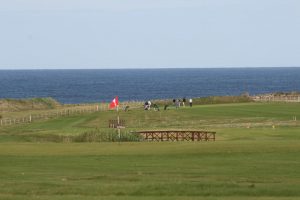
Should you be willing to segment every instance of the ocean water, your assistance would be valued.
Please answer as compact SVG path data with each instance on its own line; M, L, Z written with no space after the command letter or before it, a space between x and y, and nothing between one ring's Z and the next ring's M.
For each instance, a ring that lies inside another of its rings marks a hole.
M236 68L204 69L119 69L85 70L0 70L0 98L20 98L43 97L52 97L63 103L109 102L118 94L120 101L135 100L161 99L168 98L198 97L222 95L238 95L248 91L251 95L282 91L300 91L300 68L283 68Z

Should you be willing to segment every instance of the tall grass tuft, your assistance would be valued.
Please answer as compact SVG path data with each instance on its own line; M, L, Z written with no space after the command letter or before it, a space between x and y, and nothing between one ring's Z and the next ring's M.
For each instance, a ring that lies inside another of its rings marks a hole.
M118 130L109 130L105 131L97 129L94 130L86 131L78 135L53 135L49 134L45 135L33 135L29 138L34 141L39 142L46 142L67 143L74 142L81 143L102 142L116 142L120 141L124 142L126 141L130 142L135 141L139 141L142 139L137 135L136 134L126 131L122 130L119 138L119 135L117 131Z

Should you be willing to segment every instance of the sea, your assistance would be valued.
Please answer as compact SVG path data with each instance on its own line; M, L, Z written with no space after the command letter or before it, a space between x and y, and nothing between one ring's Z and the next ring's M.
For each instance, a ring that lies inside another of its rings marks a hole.
M71 104L105 102L109 102L117 95L120 101L141 101L157 99L190 98L212 96L237 95L247 92L252 95L276 92L283 92L300 91L300 68L294 67L280 67L278 68L216 68L178 69L96 69L64 70L0 70L0 98L15 98L19 99L39 97L51 97L65 104Z

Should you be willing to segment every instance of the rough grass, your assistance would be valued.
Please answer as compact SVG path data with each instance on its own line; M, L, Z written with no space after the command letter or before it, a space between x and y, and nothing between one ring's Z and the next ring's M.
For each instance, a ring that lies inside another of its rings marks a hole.
M32 110L51 109L56 108L61 106L61 104L59 102L52 98L48 97L49 98L42 98L22 99L0 99L0 111L4 111L8 112L15 111L27 111Z

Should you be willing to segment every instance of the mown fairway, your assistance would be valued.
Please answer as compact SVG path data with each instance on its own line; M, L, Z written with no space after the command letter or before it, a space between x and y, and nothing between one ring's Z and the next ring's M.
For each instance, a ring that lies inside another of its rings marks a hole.
M35 139L36 136L61 134L65 135L80 134L85 131L97 128L104 132L107 131L107 120L116 117L114 112L93 113L89 115L73 116L11 127L0 128L0 199L229 199L300 199L300 135L299 122L291 120L293 116L300 116L300 104L289 104L277 103L273 104L249 103L243 104L209 105L177 110L173 109L157 112L146 112L142 110L133 110L121 113L121 118L126 119L127 129L122 131L157 129L201 129L217 131L217 142L156 142L92 143L59 143L41 142Z

